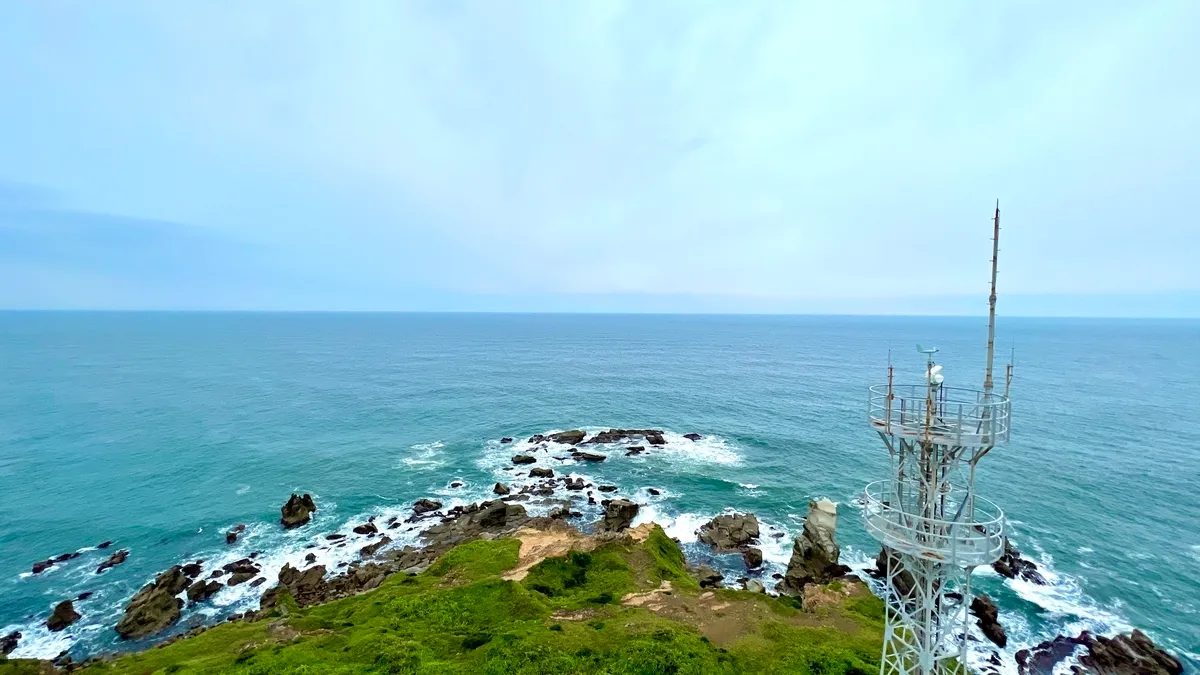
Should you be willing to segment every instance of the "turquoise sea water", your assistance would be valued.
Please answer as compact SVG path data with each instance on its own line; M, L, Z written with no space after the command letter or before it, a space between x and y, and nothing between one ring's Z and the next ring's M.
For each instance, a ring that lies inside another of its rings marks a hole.
M693 529L724 509L751 510L784 539L767 538L767 560L781 570L810 497L828 496L841 503L839 535L847 561L862 566L878 549L867 536L852 502L866 482L887 477L887 452L866 423L866 386L884 381L889 349L901 380L920 381L923 365L914 343L938 345L950 384L980 386L986 325L978 318L323 314L0 313L0 632L23 631L16 655L51 657L68 648L76 657L121 648L112 629L130 595L158 571L193 558L219 564L258 551L269 576L286 561L298 561L317 537L372 514L402 513L416 497L434 496L450 504L486 498L516 450L498 439L571 428L656 427L668 430L668 447L634 459L616 451L603 464L561 469L619 486L699 558ZM1006 664L1016 650L1063 632L1143 629L1197 666L1200 629L1200 321L1002 319L998 344L1017 353L1012 440L981 463L979 489L1007 510L1016 544L1043 565L1052 583L1043 588L980 572L975 583L997 598L1010 636ZM225 589L200 610L187 609L178 629L256 605L259 587ZM312 526L284 534L277 525L278 509L291 491L313 492L320 509ZM94 595L75 605L84 618L62 634L40 628L55 603L87 591ZM128 562L100 576L93 572L107 552L86 549L106 539L132 551ZM82 549L81 556L38 576L28 574L33 561ZM245 540L226 548L222 533L237 522L250 525ZM352 547L319 552L329 565L352 558ZM739 557L716 560L739 576ZM681 437L689 431L705 435L696 444Z

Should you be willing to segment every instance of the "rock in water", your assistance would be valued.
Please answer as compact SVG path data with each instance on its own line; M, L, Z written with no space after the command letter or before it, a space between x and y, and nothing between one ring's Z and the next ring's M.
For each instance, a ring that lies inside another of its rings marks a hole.
M607 504L604 517L597 526L597 531L617 532L628 528L640 509L637 504L625 499L614 499Z
M549 468L538 467L530 469L529 476L535 478L552 478L554 474L553 470Z
M1160 648L1143 633L1135 629L1130 635L1120 634L1112 638L1098 637L1085 630L1076 639L1060 635L1052 640L1046 641L1030 649L1022 649L1015 654L1019 672L1023 675L1048 675L1054 671L1057 664L1069 656L1076 655L1083 672L1101 675L1182 675L1184 666L1180 660Z
M509 437L503 437L500 441L501 444L507 444L513 442L513 438Z
M706 564L700 564L695 571L695 576L701 588L710 588L717 587L723 579L723 575L719 572L715 571L712 567Z
M743 552L743 561L748 569L754 569L762 566L763 562L763 555L761 549L754 547L748 547Z
M714 552L721 553L744 551L749 544L757 542L759 535L759 524L755 515L751 513L744 514L725 514L717 516L700 528L699 534L700 541L711 546Z
M702 435L695 433L689 433L682 436L685 438L692 441L698 441L702 439Z
M506 495L510 494L511 490L505 483L497 482L493 489L493 493L499 495Z
M993 563L992 568L1002 576L1012 579L1019 578L1042 586L1047 583L1045 579L1040 573L1035 563L1021 557L1020 551L1013 546L1010 541L1005 538L1004 553L1000 559Z
M824 584L845 573L847 569L839 564L840 550L835 540L837 520L836 504L828 499L811 500L802 533L795 539L792 553L784 579L775 587L779 592L794 595L802 595L805 584L812 583Z
M59 603L54 609L52 614L46 624L48 629L54 632L58 632L63 630L80 618L80 616L74 609L72 601L68 600Z
M522 454L517 454L512 457L512 463L517 465L532 464L536 462L536 458L530 455Z
M986 637L999 647L1004 648L1007 643L1006 631L998 621L998 609L994 603L987 594L981 594L973 599L970 606L970 610L977 618L978 625Z
M293 493L286 504L281 509L281 523L286 530L306 525L311 519L311 515L317 508L311 496L306 493L301 496Z
M546 439L559 443L573 445L577 444L583 440L586 434L580 430L572 430L551 434L546 437Z
M106 570L122 563L126 560L129 554L128 550L122 549L111 555L107 560L100 564L96 570L98 575Z
M443 505L440 501L423 498L414 502L413 509L415 514L421 515L439 510Z
M174 597L188 587L188 579L178 565L162 573L151 583L145 586L135 594L126 607L124 616L115 628L122 639L137 639L156 634L176 622L179 618L183 601Z
M15 631L5 636L0 636L0 655L7 655L16 649L22 636L20 632Z
M378 533L378 529L373 522L368 522L354 527L352 531L357 534L363 535L376 534Z
M604 462L607 456L600 454L582 451L576 451L571 454L573 458L580 461L595 462Z
M190 602L194 604L208 599L222 588L222 583L215 581L209 581L199 580L187 588L187 596Z

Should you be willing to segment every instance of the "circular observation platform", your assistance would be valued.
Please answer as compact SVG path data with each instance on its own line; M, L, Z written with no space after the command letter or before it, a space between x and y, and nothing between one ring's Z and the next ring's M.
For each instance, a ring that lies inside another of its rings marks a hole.
M939 386L930 406L928 386L922 385L893 385L890 397L888 385L870 386L868 418L872 427L882 433L911 440L966 447L990 447L1007 441L1009 436L1010 402L1006 396L994 393L988 394L980 390Z
M968 494L966 490L954 488L937 496L937 501L945 507L945 519L923 517L914 512L918 510L917 495L909 493L908 487L889 480L871 483L866 487L863 518L868 533L885 546L901 553L939 563L952 564L959 567L971 567L991 564L1000 558L1004 550L1004 516L1000 508L992 502L981 497Z

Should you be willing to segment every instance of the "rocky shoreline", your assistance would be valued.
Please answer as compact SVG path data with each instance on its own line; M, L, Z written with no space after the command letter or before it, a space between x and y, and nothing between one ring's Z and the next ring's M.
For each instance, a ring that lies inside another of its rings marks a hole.
M377 522L375 517L352 527L353 532L372 541L359 549L358 559L335 571L316 563L316 556L309 552L303 566L266 570L255 559L258 554L209 569L203 559L177 565L158 574L131 598L114 630L124 640L148 640L178 624L185 606L202 604L225 587L272 584L261 596L258 609L229 616L225 621L250 621L275 610L284 593L302 608L373 590L392 574L419 575L453 547L473 540L512 537L520 528L588 530L596 536L618 535L628 529L641 508L634 500L613 495L619 489L557 474L551 468L536 466L539 454L554 455L552 444L569 447L569 457L553 457L587 464L606 461L607 455L578 447L625 442L624 455L644 454L665 443L662 430L611 429L591 436L578 430L530 437L532 450L512 456L513 478L526 478L519 487L498 481L492 490L498 499L444 509L441 501L425 497L414 502L407 518L394 517ZM785 575L775 574L771 589L761 576L763 561L758 518L752 513L725 513L715 517L697 529L698 539L715 554L740 554L747 572L736 581L746 591L793 596L797 604L819 601L820 587L835 580L860 581L839 559L836 504L824 498L810 502L801 533L795 537ZM1065 658L1074 657L1076 672L1182 674L1182 663L1153 644L1145 635L1136 630L1131 636L1095 637L1085 632L1077 637L1062 636L1017 654L1020 673L1047 674ZM994 602L983 593L969 601L970 611L983 635L999 647L1006 647L1007 637ZM281 508L279 526L288 530L308 527L319 506L310 494L292 494ZM992 567L1002 576L1046 584L1036 565L1008 543L1004 557ZM81 617L69 599L58 604L46 624L50 631L62 631ZM413 523L420 525L419 545L388 548L393 542L388 531ZM724 576L706 564L688 568L703 589L725 585ZM585 501L602 509L602 519L576 528L565 521L583 517L573 504ZM113 657L93 657L76 665L64 651L52 664L67 671ZM32 565L34 575L79 556L78 552L50 558ZM0 635L0 659L20 645L21 634ZM98 567L97 575L125 561L130 552L122 548ZM201 624L158 643L160 647L210 629ZM335 531L324 536L324 547L344 547L346 535ZM234 544L246 527L241 524L223 534L227 544ZM872 575L879 579L887 561L887 551L881 551ZM530 515L523 503L552 507L545 515ZM690 441L700 440L699 434L686 434Z

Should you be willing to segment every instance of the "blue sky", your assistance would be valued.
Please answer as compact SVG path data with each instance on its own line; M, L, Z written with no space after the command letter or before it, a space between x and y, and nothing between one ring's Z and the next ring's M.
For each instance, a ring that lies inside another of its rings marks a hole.
M0 308L57 308L974 313L985 311L991 208L998 196L1002 206L1001 311L1016 314L1200 316L1200 44L1200 1L978 2L617 1L161 2L37 1L0 3Z

